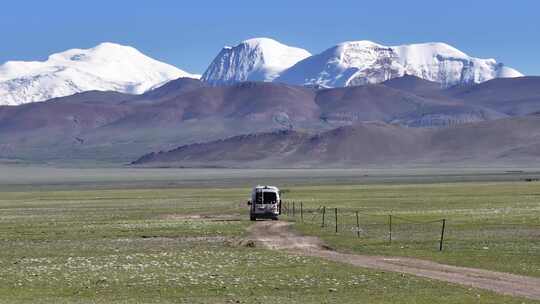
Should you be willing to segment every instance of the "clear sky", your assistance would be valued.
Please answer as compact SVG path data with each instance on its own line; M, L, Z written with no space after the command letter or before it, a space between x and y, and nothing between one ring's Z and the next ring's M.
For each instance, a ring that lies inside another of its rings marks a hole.
M192 1L135 1L110 0L76 1L31 1L11 0L0 3L0 63L10 60L45 60L48 54L71 48L89 48L105 40L133 46L148 55L193 73L201 73L224 45L232 45L252 37L270 37L289 45L303 47L314 54L345 40L369 40L388 45L435 41L446 42L475 57L494 58L529 75L540 75L540 1L498 1L460 1L363 1L359 0L345 1L309 1L301 0L245 1L241 0L215 1L200 0Z

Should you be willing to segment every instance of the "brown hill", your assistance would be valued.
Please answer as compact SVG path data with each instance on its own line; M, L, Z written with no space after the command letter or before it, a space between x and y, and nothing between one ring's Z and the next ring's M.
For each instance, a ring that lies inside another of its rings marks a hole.
M526 117L503 119L494 121L466 124L451 128L433 129L408 128L380 123L360 123L355 125L341 127L315 135L292 131L239 136L207 143L188 145L166 152L148 154L133 162L134 165L151 166L221 166L244 167L303 167L396 166L402 167L424 165L509 165L526 164L540 161L540 115L532 115Z
M531 114L540 111L540 76L526 76L528 77L510 78L499 78L475 85L463 86L459 86L449 89L446 93L453 98L461 100L467 104L490 108L492 110L514 116Z
M178 146L198 142L205 142L237 135L293 129L300 132L319 133L338 127L365 122L378 122L413 127L447 127L465 123L495 120L540 110L540 102L536 98L538 78L501 79L475 86L444 90L434 84L413 76L406 76L388 81L383 84L331 89L317 89L274 83L247 82L230 86L210 87L195 79L178 79L141 95L136 96L111 92L87 92L44 102L12 107L0 107L0 158L15 158L36 161L90 161L125 162L150 151L168 150Z

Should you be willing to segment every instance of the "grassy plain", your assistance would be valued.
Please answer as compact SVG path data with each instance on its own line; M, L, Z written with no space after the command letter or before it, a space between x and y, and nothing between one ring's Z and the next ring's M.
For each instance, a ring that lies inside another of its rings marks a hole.
M534 303L527 300L503 296L488 292L405 275L355 268L314 258L300 257L249 246L242 240L250 223L243 205L252 183L274 183L284 188L288 199L303 200L309 206L327 205L362 209L367 212L385 214L389 209L404 216L422 219L445 216L452 223L462 222L466 230L471 221L521 221L527 226L538 219L539 205L537 201L538 184L517 182L437 184L391 182L391 178L380 175L384 182L370 181L363 185L345 185L367 177L348 173L340 178L338 172L327 180L310 172L265 173L232 171L219 171L207 178L205 170L197 177L188 173L178 177L165 170L163 176L156 170L152 179L142 178L131 171L122 178L122 168L104 175L78 175L74 169L68 178L56 172L47 178L46 173L9 174L0 172L0 271L0 302L11 303L328 303ZM441 255L434 250L410 246L400 251L379 242L361 242L346 234L336 236L329 230L323 233L309 225L298 225L296 229L320 235L328 242L341 249L376 254L412 255L452 262L453 244ZM538 235L527 242L516 241L517 245L500 244L501 248L508 246L520 259L510 259L505 250L472 250L478 267L498 269L492 258L501 256L516 267L518 260L530 255L522 264L534 270L507 270L538 276L539 261ZM503 216L494 210L506 210ZM453 263L470 263L465 259ZM497 189L497 194L486 196ZM221 217L204 217L217 214Z
M321 186L292 189L288 195L289 199L303 202L306 209L327 206L326 229L321 229L321 213L305 215L305 224L297 223L296 228L303 233L320 236L331 246L337 249L365 254L407 256L425 258L453 265L475 267L540 277L540 182L471 182L469 183L453 183L390 185ZM444 236L443 251L439 253L439 244L442 227L442 222L437 220L446 219ZM360 211L359 219L361 231L359 239L356 233L356 219L353 211ZM333 210L337 206L339 211L338 218L338 233L335 233L335 223ZM389 214L392 214L392 243L389 242ZM297 212L296 220L300 222Z

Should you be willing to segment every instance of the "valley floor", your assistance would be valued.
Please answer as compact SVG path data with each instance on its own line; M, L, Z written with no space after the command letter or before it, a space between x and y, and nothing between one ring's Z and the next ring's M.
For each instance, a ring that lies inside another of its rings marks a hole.
M275 184L281 188L287 200L302 201L306 209L322 206L356 209L371 213L394 214L416 220L445 217L450 223L448 248L438 253L434 239L401 238L398 223L395 243L391 246L371 238L358 239L351 233L337 233L291 216L281 219L295 221L293 229L320 238L332 248L349 253L418 257L459 266L471 266L540 278L540 245L536 228L540 214L539 189L535 171L506 171L489 170L478 172L422 170L404 172L349 170L179 170L145 169L69 169L2 167L0 171L0 242L3 249L0 255L0 302L11 303L141 303L360 303L537 303L532 300L420 277L374 269L354 268L339 262L264 248L250 242L248 228L251 224L246 213L245 203L252 184ZM498 239L489 232L480 243L477 238L465 238L481 224L502 221L519 225L524 233ZM458 222L460 229L457 235L454 227Z

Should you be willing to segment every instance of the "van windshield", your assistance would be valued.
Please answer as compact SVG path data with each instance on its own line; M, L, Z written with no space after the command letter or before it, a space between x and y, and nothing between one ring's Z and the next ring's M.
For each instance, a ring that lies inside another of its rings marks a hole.
M273 204L277 203L277 196L275 192L263 192L263 203L266 204Z

